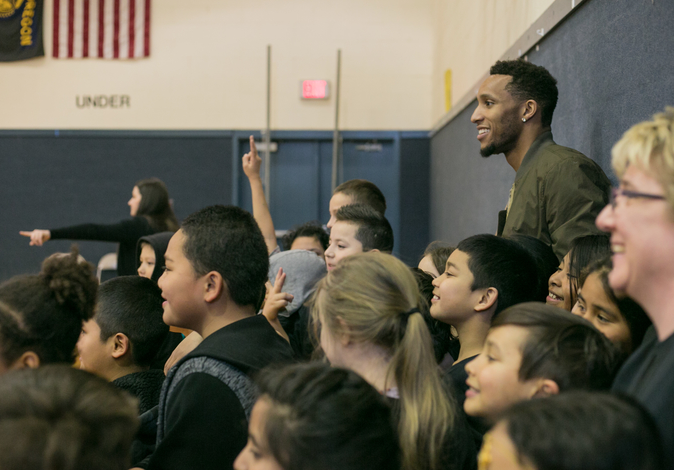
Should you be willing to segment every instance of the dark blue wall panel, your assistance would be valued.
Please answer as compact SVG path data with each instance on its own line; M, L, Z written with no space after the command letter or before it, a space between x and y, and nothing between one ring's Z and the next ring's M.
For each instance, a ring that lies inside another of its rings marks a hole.
M18 230L31 230L35 228L51 228L88 222L111 223L129 217L128 200L135 182L140 179L155 176L166 182L177 216L181 219L200 208L215 203L231 204L231 137L225 133L193 132L61 132L58 136L53 132L19 132L3 131L0 135L0 199L2 218L0 226L0 281L18 273L37 272L44 257L56 251L67 251L72 243L68 241L52 241L41 247L29 247L27 238L19 237ZM115 250L115 243L78 242L83 255L95 264L102 255Z

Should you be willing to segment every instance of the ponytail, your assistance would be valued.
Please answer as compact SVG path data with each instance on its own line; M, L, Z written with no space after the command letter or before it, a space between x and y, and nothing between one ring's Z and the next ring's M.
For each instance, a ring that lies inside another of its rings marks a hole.
M438 370L432 346L432 339L421 313L417 311L409 315L403 336L389 365L397 383L400 400L400 418L398 426L403 460L403 469L419 469L440 470L442 463L442 454L445 437L454 424L454 408L449 394L445 392Z
M370 252L347 257L318 284L311 311L313 321L326 327L333 333L347 333L351 341L376 345L390 352L386 383L396 383L400 400L400 416L398 427L404 470L441 470L445 437L452 432L455 414L455 406L442 384L433 349L433 342L419 307L426 308L411 270L403 263L390 255Z

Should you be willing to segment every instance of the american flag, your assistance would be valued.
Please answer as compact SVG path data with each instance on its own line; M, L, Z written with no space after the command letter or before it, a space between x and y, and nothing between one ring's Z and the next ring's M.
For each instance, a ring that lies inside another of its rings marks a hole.
M148 57L150 49L150 0L54 0L53 11L53 58L91 58L124 59Z

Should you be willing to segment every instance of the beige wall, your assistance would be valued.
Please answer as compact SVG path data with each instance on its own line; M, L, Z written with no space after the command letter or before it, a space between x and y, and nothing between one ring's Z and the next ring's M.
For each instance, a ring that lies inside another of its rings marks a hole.
M272 110L271 125L273 129L332 129L334 121L334 94L327 102L299 100L299 80L310 78L328 78L334 87L337 48L342 48L342 95L340 124L343 129L428 129L431 125L432 32L429 28L432 0L194 0L190 2L175 0L153 0L151 58L134 61L76 60L51 59L51 1L46 1L44 30L46 57L28 61L0 64L0 75L5 86L0 115L0 129L72 128L87 129L259 129L265 126L266 80L266 45L272 44ZM130 107L117 109L79 109L76 105L77 95L123 94L130 96Z
M554 0L433 0L432 12L434 37L432 99L432 122L437 122L445 113L445 70L452 69L452 103L459 101L488 70L548 7L552 4Z
M2 94L1 129L77 128L82 129L259 129L265 126L266 78L266 45L272 44L272 103L271 125L273 129L332 129L334 121L334 83L337 47L342 49L341 128L352 130L367 129L398 130L430 129L445 113L445 70L452 69L452 103L456 103L525 30L546 10L554 0L192 0L153 0L151 58L133 61L79 60L51 59L51 1L46 1L44 30L46 57L22 62L0 63L0 76L8 91ZM80 109L75 105L78 95L129 95L131 107L115 109ZM329 78L333 95L328 101L302 101L299 97L299 80L308 78Z

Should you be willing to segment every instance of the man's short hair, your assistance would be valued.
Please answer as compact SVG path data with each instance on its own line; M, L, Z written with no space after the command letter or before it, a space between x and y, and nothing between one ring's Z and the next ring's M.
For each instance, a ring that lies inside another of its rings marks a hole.
M35 369L23 369L6 373L0 383L0 467L6 470L40 470L48 468L123 470L130 468L129 456L131 445L139 425L137 400L122 390L91 374L65 365L46 365Z
M664 112L655 114L651 120L642 122L632 126L612 148L612 166L617 177L622 178L628 166L633 165L640 169L658 181L662 187L672 218L674 218L674 107L668 105Z
M490 68L490 75L507 75L512 77L511 81L505 88L515 99L523 101L530 100L536 101L541 111L541 118L543 127L550 127L558 96L557 81L544 67L535 65L521 59L516 60L498 61Z
M282 239L283 249L286 251L290 250L292 245L296 238L303 237L308 237L316 239L320 243L324 250L328 248L329 244L329 234L324 230L320 224L313 222L308 222L290 230Z
M481 289L492 287L498 291L498 295L494 317L506 308L518 303L536 300L538 282L537 277L537 268L534 260L527 251L514 241L487 234L480 234L465 239L458 244L456 249L469 255L468 266L474 278L472 290Z
M393 249L394 239L392 229L388 221L383 215L372 208L364 204L352 204L341 207L336 213L335 217L337 221L350 223L357 226L355 237L362 245L364 253L375 249L387 253L391 253Z
M100 329L100 340L104 341L118 333L122 333L129 338L133 362L137 365L143 367L149 366L159 350L169 331L169 327L162 321L163 312L161 290L154 281L138 276L123 276L111 279L101 284L99 288L96 311L94 318Z
M519 374L520 382L535 378L552 379L558 386L560 392L572 389L599 390L609 390L622 358L615 346L587 320L557 307L537 302L530 302L517 305L503 311L492 323L492 328L509 325L525 328L529 333L522 348L522 356Z
M384 216L386 209L386 200L382 192L376 185L369 181L362 179L352 179L341 184L334 190L333 194L341 193L350 197L353 204L365 204Z
M252 215L244 210L234 206L215 205L200 210L187 217L183 222L181 227L186 239L184 243L183 250L198 276L202 276L212 271L218 271L227 285L229 295L238 306L253 305L257 310L263 301L269 265L268 251L262 234Z

